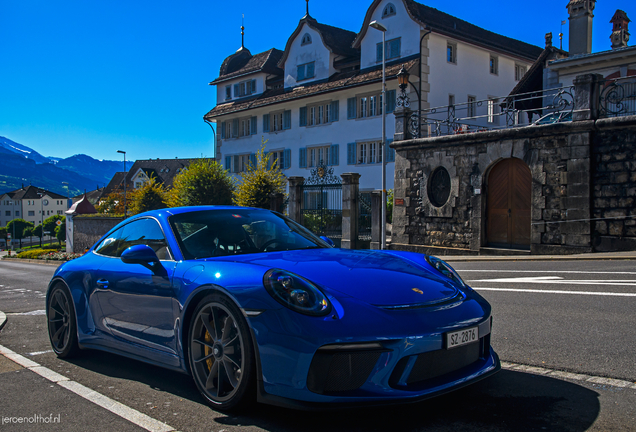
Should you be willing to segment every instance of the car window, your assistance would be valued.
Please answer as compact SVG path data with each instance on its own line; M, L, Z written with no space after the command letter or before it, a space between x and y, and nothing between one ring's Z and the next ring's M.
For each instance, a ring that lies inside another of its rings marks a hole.
M119 239L120 239L123 229L123 227L109 234L95 249L95 252L104 255L114 257L120 256L123 249L121 249L122 243Z
M144 218L132 222L126 225L122 229L121 240L121 249L117 256L121 256L122 252L129 247L141 244L151 247L155 252L160 260L169 260L171 258L165 237L157 221L150 218Z

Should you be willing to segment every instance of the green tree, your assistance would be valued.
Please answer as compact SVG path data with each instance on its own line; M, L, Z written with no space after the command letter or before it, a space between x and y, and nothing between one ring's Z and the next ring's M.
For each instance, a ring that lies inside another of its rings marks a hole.
M243 173L234 195L234 203L239 206L265 208L269 208L270 204L270 195L273 193L284 193L286 188L287 180L281 171L277 160L270 164L269 157L265 155L265 148L266 140L262 140L262 144L256 155L256 166L249 165L246 172Z
M32 235L38 237L39 237L40 247L41 249L42 245L43 229L42 224L40 224L32 228Z
M0 227L0 239L5 240L6 243L7 238L6 233L7 235L6 227Z
M117 189L105 197L101 199L99 204L96 207L97 212L100 213L112 215L124 215L124 194L122 190ZM130 209L130 203L132 196L132 191L126 191L126 206Z
M154 176L131 194L131 200L129 207L133 215L147 211L160 209L166 207L166 192L162 184L157 182Z
M7 233L10 233L12 235L12 239L18 239L20 244L20 248L22 247L21 240L25 237L24 232L26 228L33 227L33 223L27 221L23 219L18 218L8 222L7 225Z
M232 195L234 188L234 181L227 171L216 161L209 159L201 159L189 165L187 169L176 175L173 183L173 187L168 191L168 203L169 207L204 205L230 205L232 202Z
M55 235L55 229L56 229L58 225L57 224L58 221L65 221L65 216L61 215L54 215L47 218L43 221L43 227L44 231L50 233L49 235L51 236ZM59 242L60 244L61 246L61 242Z
M392 223L392 218L394 199L394 191L395 190L391 189L387 191L387 201L386 218L386 222L391 223Z
M58 240L61 246L62 241L66 241L66 233L65 218L60 225L56 226L55 231L55 235Z

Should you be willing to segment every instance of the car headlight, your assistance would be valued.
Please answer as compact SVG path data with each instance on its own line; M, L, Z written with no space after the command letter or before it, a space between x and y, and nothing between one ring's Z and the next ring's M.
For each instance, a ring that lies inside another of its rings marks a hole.
M264 276L264 285L268 293L277 301L286 307L302 314L313 316L324 316L330 313L332 309L332 305L324 294L315 285L299 276L287 271L276 269L270 269Z
M452 280L457 283L462 287L466 286L464 282L457 272L448 264L444 261L434 256L425 256L428 263L447 278Z

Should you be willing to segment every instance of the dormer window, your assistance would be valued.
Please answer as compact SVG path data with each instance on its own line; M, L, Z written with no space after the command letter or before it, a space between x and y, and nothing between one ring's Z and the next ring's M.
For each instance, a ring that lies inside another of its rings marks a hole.
M396 15L396 9L394 5L392 3L388 3L385 7L382 14L382 18L385 18L391 16Z
M303 36L301 41L301 45L307 45L312 43L312 39L310 34L306 33Z
M297 66L297 81L305 80L306 79L313 78L315 74L315 62L311 62L309 63L308 63Z
M244 81L234 85L234 97L241 97L249 95L256 93L256 79L251 79L253 80Z

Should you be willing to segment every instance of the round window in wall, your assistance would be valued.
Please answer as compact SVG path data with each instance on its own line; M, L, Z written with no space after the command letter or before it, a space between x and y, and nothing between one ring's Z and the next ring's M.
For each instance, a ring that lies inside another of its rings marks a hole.
M431 203L436 207L442 207L448 200L450 196L451 186L451 180L448 171L443 167L438 167L433 172L429 178L428 185L428 197Z

